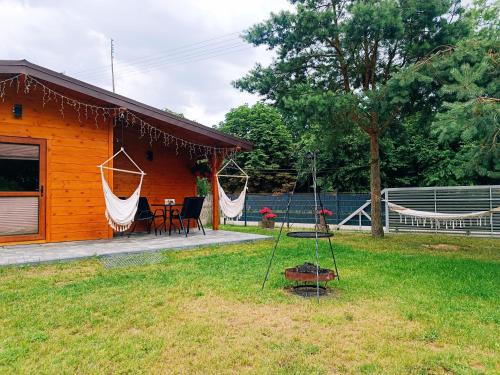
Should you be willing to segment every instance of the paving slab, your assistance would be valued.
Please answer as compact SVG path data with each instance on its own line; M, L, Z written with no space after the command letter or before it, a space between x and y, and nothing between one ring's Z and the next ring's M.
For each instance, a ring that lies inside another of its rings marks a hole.
M129 238L125 236L116 237L112 239L39 244L0 246L0 266L34 264L48 262L66 261L105 255L158 251L169 251L184 249L194 249L198 247L239 243L271 239L271 237L257 234L218 230L219 231L206 230L206 235L196 230L189 233L188 237L174 233L170 236L164 234L156 236L154 234L148 235L134 235Z

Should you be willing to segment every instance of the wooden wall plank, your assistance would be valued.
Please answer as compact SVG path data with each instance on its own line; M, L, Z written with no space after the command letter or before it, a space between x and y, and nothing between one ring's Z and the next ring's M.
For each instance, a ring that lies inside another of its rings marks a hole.
M54 211L58 206L66 209L75 207L78 208L85 207L89 207L93 208L96 207L100 208L104 213L104 208L102 194L97 197L90 197L86 196L82 197L69 197L65 194L63 194L57 199L52 200L52 207Z

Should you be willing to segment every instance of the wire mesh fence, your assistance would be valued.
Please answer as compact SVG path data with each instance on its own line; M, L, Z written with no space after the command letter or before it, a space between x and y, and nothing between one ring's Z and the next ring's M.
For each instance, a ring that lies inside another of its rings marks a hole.
M262 215L258 212L264 207L269 207L274 213L278 215L277 221L281 221L287 219L287 223L314 224L315 220L314 215L315 202L313 193L295 193L292 197L288 218L286 215L286 210L290 195L289 193L277 194L268 194L264 193L258 194L247 194L247 198L242 216L236 221L243 222L250 222L261 221ZM369 199L369 193L320 193L319 196L323 207L333 212L333 216L327 218L329 224L337 224L340 222ZM362 225L370 225L369 221L365 216L362 220ZM357 217L352 219L352 225L359 225L359 220Z
M104 255L99 258L101 262L106 269L121 268L128 267L141 266L155 264L162 262L165 258L161 252L157 251L151 252L140 252L134 253L116 254Z

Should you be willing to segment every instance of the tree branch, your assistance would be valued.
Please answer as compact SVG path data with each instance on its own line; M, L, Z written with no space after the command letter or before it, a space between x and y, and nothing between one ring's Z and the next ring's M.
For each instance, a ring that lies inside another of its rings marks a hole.
M394 48L389 48L388 55L388 60L386 66L385 65L383 76L384 74L384 81L387 81L390 77L390 72L394 58L395 58L398 45L400 41L401 40L397 40L394 45Z
M391 124L394 120L396 116L400 111L400 109L399 107L395 107L391 112L389 116L384 122L382 126L380 128L380 132L384 132Z
M344 91L346 92L350 92L350 84L348 67L345 61L344 55L340 45L340 41L337 34L337 36L333 39L335 40L327 39L327 40L331 46L335 49L336 52L338 57L341 70L341 73L343 77Z

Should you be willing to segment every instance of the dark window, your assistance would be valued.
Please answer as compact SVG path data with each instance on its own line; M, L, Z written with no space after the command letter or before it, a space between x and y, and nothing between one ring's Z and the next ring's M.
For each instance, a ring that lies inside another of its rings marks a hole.
M39 188L39 145L26 145L7 143L0 143L0 191L37 191Z

